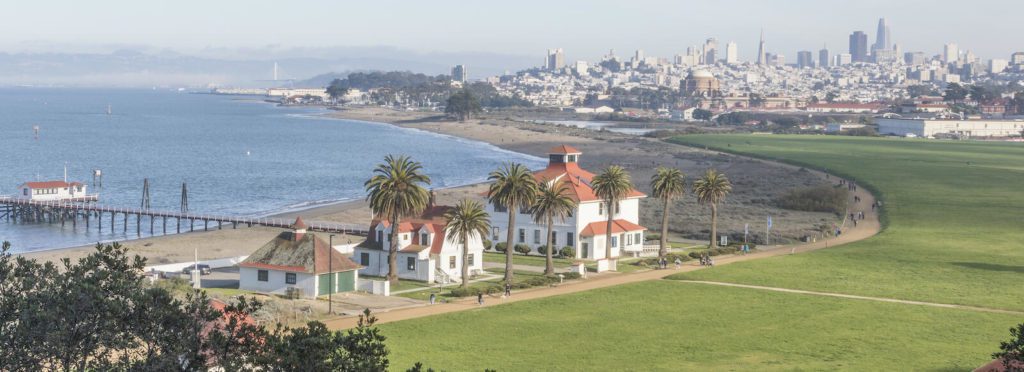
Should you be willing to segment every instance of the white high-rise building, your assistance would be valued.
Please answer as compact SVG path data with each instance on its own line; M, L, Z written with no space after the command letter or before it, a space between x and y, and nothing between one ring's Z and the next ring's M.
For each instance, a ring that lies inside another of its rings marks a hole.
M556 49L548 49L545 67L549 70L556 70L564 68L565 66L564 52L562 48L558 48Z
M988 66L989 73L995 74L1003 71L1007 68L1009 64L1007 60L1003 59L991 59Z
M714 38L710 38L706 40L703 49L703 63L705 64L712 65L716 63L717 57L717 40Z
M737 44L734 42L729 42L726 46L726 64L735 64L739 63L737 48Z
M950 63L959 61L959 51L958 47L956 43L949 43L944 45L943 52L943 62Z
M586 61L576 61L574 67L576 74L580 75L584 75L588 74L589 70L588 62Z
M848 53L842 53L834 56L835 58L833 65L837 66L841 66L851 64L852 62L852 55Z

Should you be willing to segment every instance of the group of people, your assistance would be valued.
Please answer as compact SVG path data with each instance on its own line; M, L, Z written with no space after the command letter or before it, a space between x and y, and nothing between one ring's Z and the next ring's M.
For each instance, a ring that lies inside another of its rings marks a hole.
M702 266L706 266L713 267L714 265L714 258L710 256L705 254L700 257L700 265Z
M667 257L660 257L658 260L658 265L659 269L667 269L669 261ZM680 268L682 264L682 261L677 257L674 262L676 269Z
M857 190L857 186L855 182L844 180L846 179L840 179L839 183L840 187L844 185L847 186L848 190L856 192Z

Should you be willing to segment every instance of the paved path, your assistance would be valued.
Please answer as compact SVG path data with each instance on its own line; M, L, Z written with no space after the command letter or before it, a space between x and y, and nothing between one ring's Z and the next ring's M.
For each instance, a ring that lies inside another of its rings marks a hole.
M638 282L661 279L672 274L712 268L701 267L697 262L688 262L679 269L651 270L627 274L615 273L589 274L588 279L564 283L557 286L514 291L510 298L491 296L485 297L485 305L478 305L475 298L466 298L429 306L399 309L375 313L379 323L385 323L503 304L536 299ZM849 221L845 221L841 236L808 243L780 246L759 247L758 251L745 255L719 256L715 258L715 265L721 265L788 254L802 253L857 241L873 236L881 230L876 211L872 211L870 205L875 202L875 198L863 188L858 188L857 192L851 194L851 198L855 195L861 198L860 203L850 202L851 212L864 211L867 218L858 222L858 226L854 228ZM346 329L356 327L357 317L341 317L323 321L331 329ZM779 166L790 168L801 168L780 163ZM838 183L838 177L831 177L830 181ZM812 170L824 179L824 174Z
M926 302L888 298L864 296L827 292L821 292L775 287L771 287L712 281L682 280L675 281L673 282L686 283L693 283L734 287L791 293L854 299L905 304L958 309L985 312L1018 315L1024 315L1024 312L1009 310L962 305Z

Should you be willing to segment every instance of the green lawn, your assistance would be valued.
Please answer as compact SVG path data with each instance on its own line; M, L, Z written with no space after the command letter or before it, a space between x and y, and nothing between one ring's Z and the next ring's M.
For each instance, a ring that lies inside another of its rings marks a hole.
M436 369L456 371L481 371L488 367L502 371L689 370L969 370L986 362L1010 326L1021 319L1006 315L713 286L670 281L652 281L381 325L383 334L388 336L393 370L403 370L418 361Z
M859 184L877 190L884 202L886 229L878 236L861 242L806 254L751 261L725 266L714 270L680 274L678 278L711 280L990 307L1024 310L1024 218L1024 145L1010 143L937 141L826 136L768 136L700 135L677 137L673 141L797 163L855 178ZM721 213L729 213L727 204Z
M447 370L740 370L970 370L990 360L990 356L1009 335L1008 328L1024 320L1021 316L735 288L664 280L606 288L574 294L381 325L397 371L418 361ZM1024 311L1024 153L1021 144L881 139L822 136L750 136L702 135L674 139L698 145L799 163L856 178L860 184L879 192L884 202L886 229L876 237L848 245L810 253L742 262L675 276L687 279L700 279L1008 309ZM728 201L720 210L730 214Z
M513 254L513 263L517 265L522 265L544 267L546 266L546 258L543 256L527 256L519 254ZM484 252L484 262L500 263L503 264L507 261L504 253ZM557 268L569 268L574 260L561 258L553 258L553 265Z

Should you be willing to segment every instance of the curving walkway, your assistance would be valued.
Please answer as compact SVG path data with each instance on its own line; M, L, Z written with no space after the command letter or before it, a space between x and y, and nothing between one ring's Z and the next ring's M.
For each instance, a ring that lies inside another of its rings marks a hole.
M465 298L446 303L374 313L378 323L385 323L473 309L567 294L637 282L661 279L672 274L712 268L704 267L695 262L689 262L678 269L654 270L644 271L627 274L615 273L589 274L589 279L565 283L553 287L537 288L514 291L512 297L506 298L493 296L485 297L485 305L478 305L475 298ZM863 188L859 188L856 192L851 193L850 212L864 211L865 219L858 222L857 227L853 227L851 222L844 218L841 235L809 243L762 247L756 252L744 255L720 256L715 258L715 266L769 257L807 252L862 240L877 234L881 228L877 212L871 209L871 204L875 203L876 198ZM358 320L356 316L347 316L322 321L331 329L346 329L356 327ZM752 159L778 166L795 169L800 167L758 159ZM834 184L840 183L838 177L829 177L830 181ZM853 196L860 197L860 203L853 203ZM817 171L811 171L825 179L825 174Z

